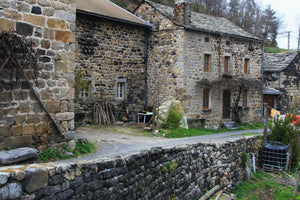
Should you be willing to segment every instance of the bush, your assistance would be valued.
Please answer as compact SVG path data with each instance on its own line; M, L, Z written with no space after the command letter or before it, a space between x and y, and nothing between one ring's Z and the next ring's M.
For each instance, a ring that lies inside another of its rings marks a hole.
M289 114L283 119L278 118L274 118L273 124L270 128L271 132L268 136L268 140L275 141L279 141L287 145L290 145L290 147L292 151L291 160L292 168L296 167L298 162L298 138L300 131L297 127L292 124L292 123L295 119L295 115L293 114Z
M182 120L182 115L180 111L174 106L175 107L171 107L168 114L167 121L166 123L161 126L164 128L178 128L180 124L181 118Z

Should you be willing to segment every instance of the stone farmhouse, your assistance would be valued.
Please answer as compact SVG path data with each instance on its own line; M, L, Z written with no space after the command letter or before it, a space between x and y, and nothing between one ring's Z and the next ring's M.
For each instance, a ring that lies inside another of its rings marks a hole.
M131 120L135 120L136 113L144 110L146 98L146 79L148 42L148 37L151 26L149 23L139 18L109 1L105 0L77 0L76 31L76 63L75 72L82 73L83 79L87 80L88 87L84 88L75 96L78 103L78 113L84 113L86 121L93 119L92 112L92 107L95 101L104 101L112 103L115 109L114 113L117 120L125 116Z
M183 0L179 0L175 1L175 7L170 7L146 0L136 9L135 14L153 25L150 35L149 42L149 52L147 76L148 94L148 104L153 105L157 101L162 102L175 99L181 101L190 126L218 127L224 122L232 120L233 115L232 108L238 103L238 109L243 112L242 121L252 122L260 120L261 116L262 92L262 73L261 69L262 57L262 41L258 38L246 32L225 18L219 18L198 13L191 12L190 5Z
M300 65L300 56L299 52L291 51L293 52L275 53L269 53L265 54L264 69L264 80L265 84L264 95L264 102L267 102L269 106L276 109L281 111L283 113L287 113L294 107L294 111L298 113L300 112L300 99L299 95L300 91L299 85L300 81L300 73L299 69Z
M11 68L16 62L12 57L4 66L4 63L7 57L0 57L0 66L2 66L0 73L0 150L7 148L14 148L26 146L33 146L43 148L50 144L57 143L70 139L69 137L74 129L74 87L75 45L75 24L76 16L75 3L73 0L55 1L28 1L6 0L0 2L0 34L13 32L33 42L33 48L39 53L39 59L37 63L37 70L36 79L33 78L31 68L25 69L26 79L23 74L17 81L16 75ZM5 51L2 46L0 51Z

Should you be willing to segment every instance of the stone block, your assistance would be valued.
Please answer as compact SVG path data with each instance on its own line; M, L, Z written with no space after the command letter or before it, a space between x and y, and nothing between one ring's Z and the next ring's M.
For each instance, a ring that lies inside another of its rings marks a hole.
M17 125L25 122L26 120L26 115L17 115L15 118L15 124L17 124Z
M48 16L53 16L55 11L55 9L53 8L47 7L43 7L42 10L43 15Z
M76 17L75 13L65 12L67 11L56 10L55 13L55 17L64 21L72 22L75 23L76 21Z
M39 169L35 168L37 169L31 169L25 170L26 174L26 176L22 185L25 191L25 192L32 193L37 190L47 186L48 182L48 171L45 169Z
M38 2L37 2L40 6L45 7L51 7L51 2L53 1L47 0L38 0Z
M37 6L33 6L31 10L32 15L33 14L38 14L36 15L42 14L42 12L41 7Z
M0 172L0 186L6 184L9 177L10 177L10 173Z
M26 100L28 99L28 95L29 95L28 91L23 91L25 90L19 91L21 90L15 90L13 93L14 100L18 101L21 100Z
M41 119L41 116L36 114L34 115L31 114L27 115L27 123L31 123L35 124L40 123Z
M37 0L25 0L26 3L32 4L36 4Z
M70 100L74 98L74 89L70 88L60 88L60 99L63 100Z
M13 183L8 183L10 184L6 185L5 186L0 188L0 199L17 199L21 196L22 192L22 188L20 183L15 182Z
M61 111L61 108L60 101L56 100L51 100L47 102L46 101L45 106L50 113L56 113Z
M29 103L20 103L20 105L19 109L21 113L29 113L31 109L30 105L32 104Z
M48 124L46 123L41 123L37 124L35 128L36 128L36 133L39 134L47 134L48 132L47 133L48 128Z
M60 41L53 41L52 44L52 49L55 50L60 50L64 49L65 43L64 43Z
M20 12L30 12L30 6L28 4L21 2L17 2L17 10Z
M44 29L44 37L45 39L54 40L54 35L55 31L51 29L45 28Z
M37 149L25 147L23 148L19 148L0 152L0 163L1 165L5 165L15 163L26 160L39 158L38 157Z
M63 113L58 113L55 115L55 119L58 121L68 121L74 119L74 112L67 112Z
M19 181L24 179L26 175L26 173L24 171L20 170L15 170L11 173L11 177L16 180L20 180Z
M69 31L65 31L57 30L55 32L55 39L59 41L61 41L67 43L74 43L75 35L75 33Z
M68 25L65 21L58 19L52 18L48 18L47 23L49 28L58 29L64 30L68 29Z
M22 19L22 15L15 10L11 10L5 9L3 11L4 16L7 18L14 20L20 20Z
M22 125L13 125L11 129L12 135L13 136L21 136L22 134Z
M33 105L33 110L35 113L39 113L43 111L43 109L39 102L34 102Z
M28 36L32 36L33 32L33 26L29 24L21 22L16 22L16 32L21 35Z
M0 32L4 31L5 32L10 32L14 31L14 29L15 25L13 21L7 19L1 18L0 19L0 24L1 24L0 28Z
M1 97L0 102L11 102L12 100L12 92L2 92L0 93Z
M43 27L45 26L46 18L44 16L36 15L32 15L24 14L24 21L27 22L28 22L35 25Z
M0 137L7 137L11 136L11 128L8 126L0 126Z
M55 66L56 72L66 72L70 71L68 69L68 62L64 60L56 60L55 62Z
M26 125L22 125L22 135L34 135L35 133L35 128L34 124L24 124Z
M12 107L10 108L8 108L4 109L4 116L11 115L15 116L17 113L17 109Z
M51 44L49 40L42 40L41 42L41 46L46 49L49 49L51 45Z

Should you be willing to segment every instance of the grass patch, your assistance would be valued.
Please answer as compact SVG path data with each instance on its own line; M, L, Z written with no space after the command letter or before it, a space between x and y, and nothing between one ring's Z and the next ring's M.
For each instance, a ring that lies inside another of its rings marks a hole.
M275 47L265 47L264 49L265 53L281 53L283 52L294 51L290 49L289 50L287 49L282 49Z
M76 157L94 152L96 148L93 144L87 141L84 141L78 140L75 145L75 147L74 151L70 150L72 149L66 145L63 145L63 148L55 147L57 148L49 148L41 152L43 153L39 154L39 159L43 160L44 161L53 161L57 160L73 158ZM66 155L65 152L72 152L73 154L73 156L69 155Z
M197 128L193 128L187 129L179 127L180 128L166 129L159 132L159 135L166 134L164 135L168 138L174 138L189 137L196 136L209 135L226 132L235 131L233 130L224 128L216 129L208 129L199 127ZM241 130L258 129L262 129L264 126L263 122L260 122L256 123L244 123L240 124L239 128L234 130ZM253 135L258 133L248 133L246 134Z
M258 173L254 173L254 175L255 179L252 179L245 181L236 187L237 188L231 191L231 192L237 195L237 199L241 200L256 199L264 199L285 200L290 200L294 199L299 196L298 192L295 197L293 194L294 190L292 186L281 185L277 180L283 178L279 175L271 176L268 173L264 172L256 172Z

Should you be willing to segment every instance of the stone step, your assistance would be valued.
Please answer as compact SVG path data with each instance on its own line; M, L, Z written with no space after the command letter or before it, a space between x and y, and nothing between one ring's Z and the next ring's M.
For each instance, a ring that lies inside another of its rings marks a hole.
M230 122L223 122L223 127L224 127L228 129L237 129L238 128L237 124L233 121L228 121Z
M31 159L35 159L38 158L38 152L36 149L27 147L22 147L24 148L11 149L13 150L0 151L0 165L4 165L16 163L27 160Z

